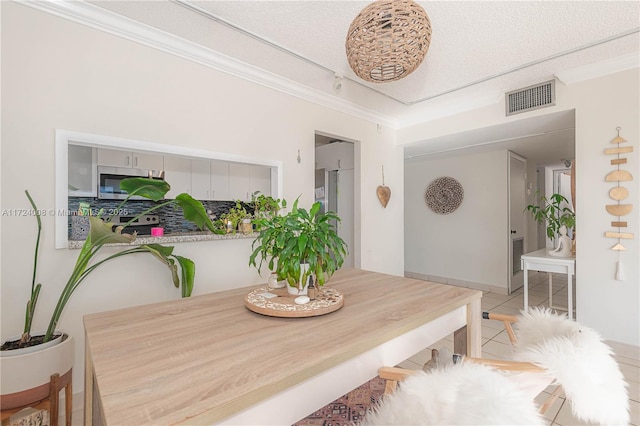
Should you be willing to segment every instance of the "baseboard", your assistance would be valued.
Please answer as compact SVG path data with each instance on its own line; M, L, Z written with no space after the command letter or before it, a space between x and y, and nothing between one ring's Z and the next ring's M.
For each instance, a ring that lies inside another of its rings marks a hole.
M506 288L468 281L455 279L451 278L425 274L409 271L405 271L404 276L410 278L426 281L450 285L478 290L499 294L508 295L508 291Z

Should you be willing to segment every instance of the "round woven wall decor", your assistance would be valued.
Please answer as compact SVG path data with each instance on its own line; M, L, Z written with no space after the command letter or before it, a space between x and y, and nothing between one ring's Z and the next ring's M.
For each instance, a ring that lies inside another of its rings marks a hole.
M425 201L430 210L437 214L444 215L454 212L461 204L463 199L464 193L462 185L455 179L451 177L439 177L431 182L427 187L425 194Z
M430 45L431 37L431 24L428 16L423 8L412 0L378 0L365 7L354 19L349 28L345 44L347 58L350 66L357 76L371 82L389 82L403 78L415 70L422 62Z

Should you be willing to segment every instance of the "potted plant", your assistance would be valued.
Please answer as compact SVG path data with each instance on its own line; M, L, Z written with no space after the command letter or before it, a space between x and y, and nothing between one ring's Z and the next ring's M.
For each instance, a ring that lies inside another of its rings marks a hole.
M252 215L248 212L243 204L240 200L235 200L235 206L231 207L229 211L221 215L220 219L224 225L227 233L235 233L236 229L244 233L251 233L251 221Z
M296 200L291 211L284 215L275 215L270 218L264 218L254 219L260 231L253 243L249 263L260 271L262 265L266 262L270 270L276 272L279 280L286 280L290 289L300 294L305 294L308 278L313 275L318 286L322 286L343 263L347 250L346 244L338 235L334 224L341 220L335 213L331 212L320 213L320 202L315 202L309 211L298 207L298 200Z
M526 211L530 212L537 223L542 224L546 223L546 234L549 239L554 240L559 234L561 226L565 226L568 231L575 227L575 213L568 207L569 203L567 199L561 194L556 193L547 198L544 196L539 196L540 204L531 204L526 207Z
M256 219L263 218L271 218L275 216L281 208L286 208L286 201L278 199L274 199L273 197L260 193L260 191L257 191L252 194L252 199L251 204L254 209L254 216Z
M3 343L1 352L2 358L2 394L17 392L7 384L17 382L16 386L31 383L23 377L30 366L21 367L20 358L24 357L32 367L36 363L48 362L47 358L55 357L53 350L59 347L66 347L59 351L67 357L74 351L65 346L72 345L72 339L57 330L57 325L66 305L75 291L95 269L107 262L126 255L138 253L149 253L168 267L174 285L181 290L182 297L190 296L193 289L195 273L195 263L187 258L173 254L173 247L159 244L145 244L137 246L128 246L122 250L100 259L95 258L105 244L120 243L133 243L136 239L136 235L123 234L122 231L127 225L117 227L102 218L102 211L96 216L89 216L90 231L79 253L74 267L51 315L47 329L42 335L32 336L31 327L42 285L37 282L37 271L41 229L40 211L28 192L25 191L37 219L37 230L30 297L26 304L25 321L22 336ZM215 232L213 225L201 203L187 194L179 194L175 199L163 201L134 217L129 223L135 221L139 216L147 214L164 206L173 204L181 208L186 219L196 224L200 229L207 228ZM145 178L130 178L122 181L121 188L127 191L128 195L115 210L121 210L131 196L138 195L157 202L162 200L171 187L165 181ZM43 351L41 349L57 335L64 342ZM15 380L8 375L19 375ZM43 353L42 357L36 358L37 353ZM60 365L58 359L51 362ZM53 371L61 374L67 371Z

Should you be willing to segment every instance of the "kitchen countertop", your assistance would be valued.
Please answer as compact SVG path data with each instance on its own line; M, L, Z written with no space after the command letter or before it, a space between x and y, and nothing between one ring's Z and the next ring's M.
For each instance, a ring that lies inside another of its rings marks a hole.
M170 244L184 242L209 241L216 240L249 239L255 239L259 233L242 234L244 233L239 232L227 234L216 234L206 231L204 232L189 232L168 234L161 237L155 237L146 235L142 236L138 236L134 242L129 244L124 243L118 244L108 244L105 246L132 246L157 243L158 244ZM68 249L80 249L84 243L85 240L68 240Z

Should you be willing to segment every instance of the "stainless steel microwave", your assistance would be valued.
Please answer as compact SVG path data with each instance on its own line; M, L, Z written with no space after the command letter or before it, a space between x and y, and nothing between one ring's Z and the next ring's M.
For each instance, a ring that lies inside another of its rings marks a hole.
M164 171L144 170L138 169L103 166L98 166L98 199L105 199L122 200L127 197L128 193L120 188L120 182L124 179L134 177L143 177L164 180ZM129 199L145 199L145 198L137 196L133 196Z

